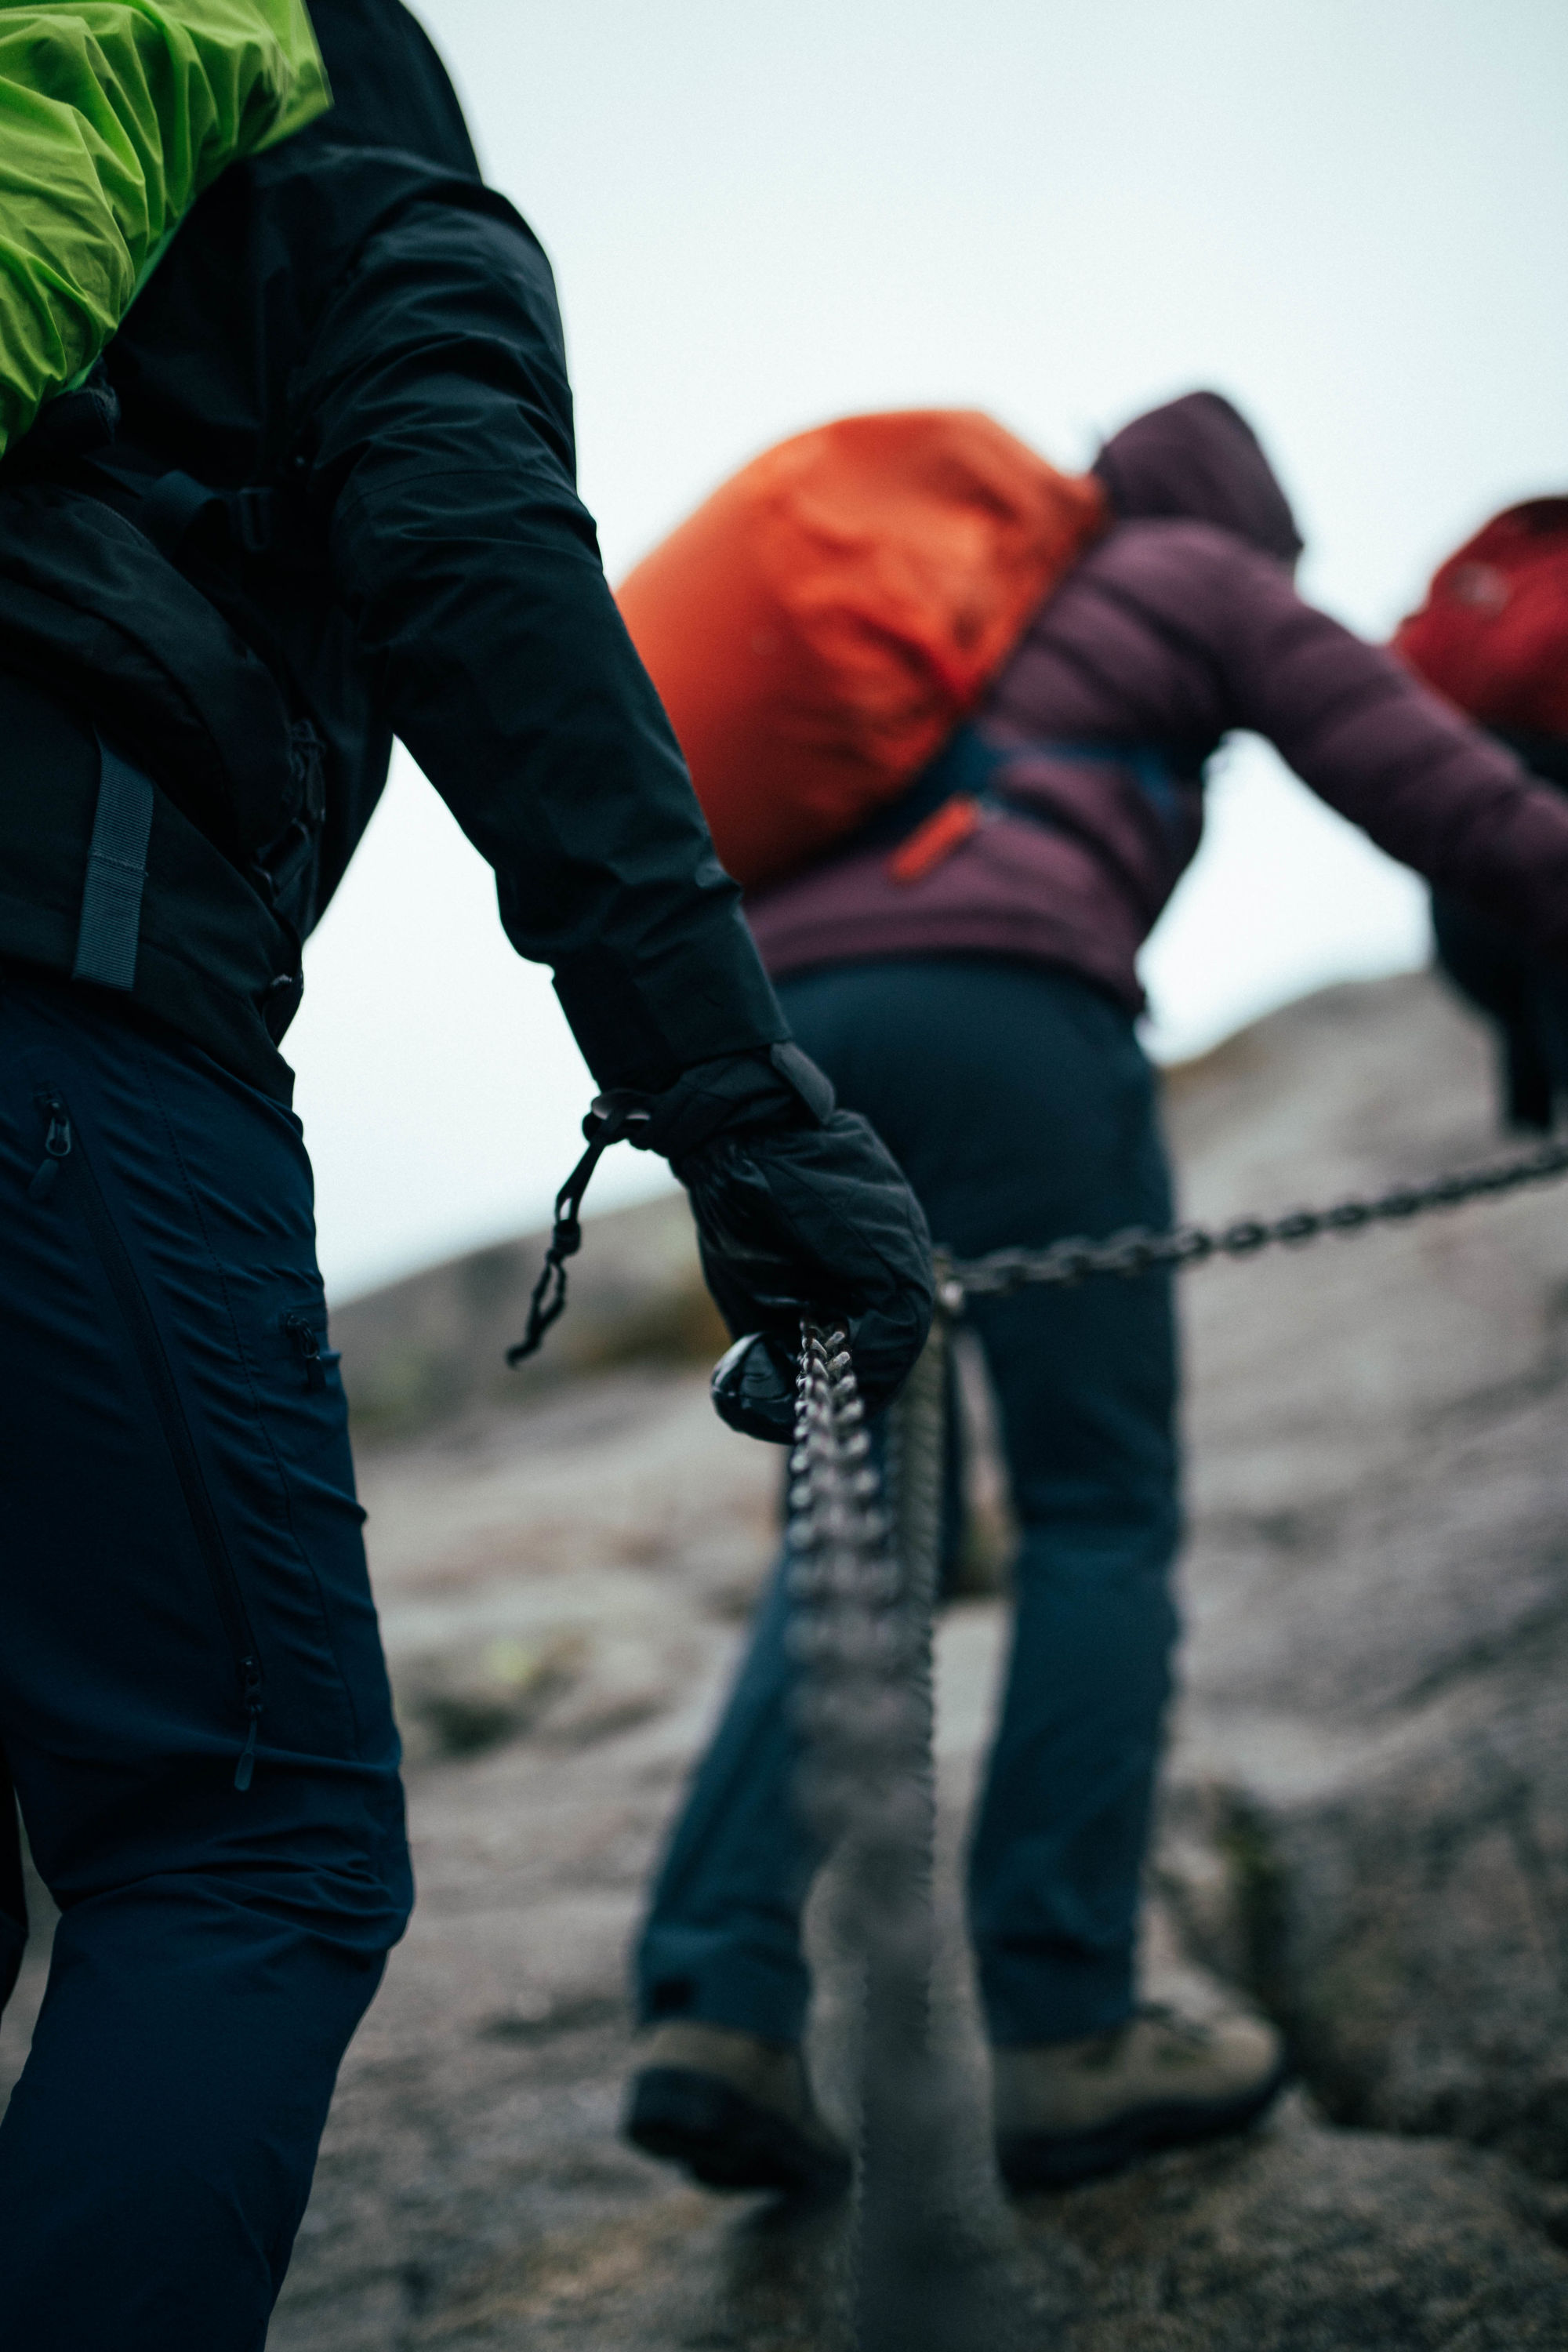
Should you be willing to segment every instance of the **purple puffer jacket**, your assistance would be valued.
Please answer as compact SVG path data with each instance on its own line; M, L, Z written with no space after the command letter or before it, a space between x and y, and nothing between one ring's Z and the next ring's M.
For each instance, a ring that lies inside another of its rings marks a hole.
M1542 948L1568 954L1568 798L1540 784L1395 662L1296 596L1288 566L1300 544L1287 504L1249 428L1218 395L1197 393L1135 422L1108 444L1096 466L1121 519L1041 607L978 714L973 731L1001 760L992 770L980 828L917 882L893 878L887 842L850 844L804 873L748 897L748 914L765 963L775 978L840 961L959 951L1003 954L1076 971L1140 1008L1135 957L1201 838L1203 763L1235 728L1266 736L1302 780L1394 856L1511 924Z

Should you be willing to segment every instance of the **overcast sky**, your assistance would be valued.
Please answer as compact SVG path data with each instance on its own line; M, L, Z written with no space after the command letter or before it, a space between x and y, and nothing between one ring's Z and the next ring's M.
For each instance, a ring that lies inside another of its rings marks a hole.
M455 72L489 176L524 211L555 263L576 390L581 480L615 578L735 464L782 436L840 412L914 404L983 405L1062 464L1085 464L1103 433L1162 396L1208 383L1234 397L1263 433L1309 537L1304 591L1358 628L1385 635L1444 553L1500 504L1568 483L1568 10L1557 0L1106 0L1078 6L925 0L427 0L421 15ZM384 806L307 957L307 1003L288 1041L317 1171L322 1266L337 1297L433 1257L539 1222L576 1148L575 1124L592 1089L543 974L517 962L498 928L489 877L428 787L401 758ZM1239 745L1215 783L1208 843L1145 955L1154 1051L1186 1055L1305 987L1417 963L1426 952L1423 891L1304 793L1260 746ZM659 1181L658 1166L612 1152L595 1191L604 1206Z

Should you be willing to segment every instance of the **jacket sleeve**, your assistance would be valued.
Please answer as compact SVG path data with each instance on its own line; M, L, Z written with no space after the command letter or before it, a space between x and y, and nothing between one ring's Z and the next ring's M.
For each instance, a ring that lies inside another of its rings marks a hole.
M331 104L326 78L303 0L0 0L0 453L26 430L44 401L79 377L113 334L146 274L195 199L228 163L300 129Z
M738 891L719 865L678 747L607 589L592 520L576 495L571 402L551 270L537 243L502 201L478 186L412 205L369 241L325 305L300 396L313 496L323 506L335 575L361 646L374 658L385 714L497 876L501 921L521 955L552 965L567 1019L600 1083L662 1087L693 1063L777 1041L788 1033L741 914Z
M1234 622L1222 654L1233 722L1266 735L1306 783L1388 853L1479 908L1517 927L1538 946L1568 954L1568 797L1534 780L1509 752L1479 732L1381 646L1371 646L1298 597L1281 567L1249 551L1238 559L1229 604Z

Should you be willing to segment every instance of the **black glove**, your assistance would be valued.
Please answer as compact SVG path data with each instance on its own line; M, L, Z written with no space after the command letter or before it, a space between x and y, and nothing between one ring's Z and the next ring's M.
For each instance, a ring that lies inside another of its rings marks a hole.
M690 1196L706 1280L737 1342L715 1372L714 1401L721 1418L752 1434L788 1443L795 1418L795 1369L803 1312L845 1323L867 1410L877 1412L896 1395L923 1344L934 1304L930 1239L922 1212L893 1160L863 1118L835 1109L832 1085L797 1046L781 1045L696 1066L661 1095L616 1090L597 1098L584 1126L591 1147L561 1193L551 1252L536 1289L527 1339L508 1356L514 1363L533 1351L564 1302L564 1260L579 1244L577 1213L593 1166L608 1141L620 1139L665 1154Z
M667 1095L649 1099L647 1126L630 1139L665 1152L690 1197L706 1281L737 1342L714 1374L714 1402L722 1418L745 1433L787 1443L794 1428L795 1373L802 1314L844 1322L867 1410L876 1412L898 1392L923 1343L932 1310L931 1245L922 1213L895 1163L864 1119L836 1108L831 1084L797 1046L788 1045L689 1070Z
M690 1195L707 1284L739 1345L724 1359L714 1377L714 1403L723 1420L751 1434L787 1443L794 1431L795 1379L802 1313L845 1325L866 1410L875 1413L896 1397L924 1343L934 1304L931 1242L923 1213L895 1162L865 1119L837 1109L817 1125L721 1134L675 1167Z

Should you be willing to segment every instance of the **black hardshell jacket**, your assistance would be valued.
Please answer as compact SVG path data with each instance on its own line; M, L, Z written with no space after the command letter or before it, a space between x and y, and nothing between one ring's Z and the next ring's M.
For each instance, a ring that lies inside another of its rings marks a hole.
M384 788L393 735L402 738L496 873L502 923L521 954L551 964L566 1015L600 1084L663 1087L685 1066L787 1035L663 714L610 598L591 519L576 497L571 399L551 269L525 223L482 182L454 92L427 39L397 0L312 0L312 14L337 100L333 112L264 156L232 166L198 203L105 356L100 381L53 404L0 471L0 959L72 971L103 740L155 780L133 998L253 1084L286 1101L292 1078L276 1046L300 998L299 948L334 891Z

